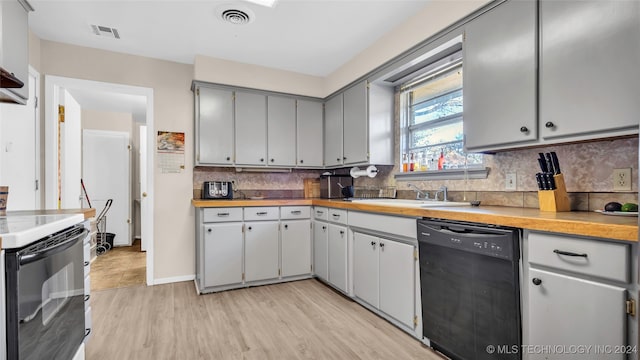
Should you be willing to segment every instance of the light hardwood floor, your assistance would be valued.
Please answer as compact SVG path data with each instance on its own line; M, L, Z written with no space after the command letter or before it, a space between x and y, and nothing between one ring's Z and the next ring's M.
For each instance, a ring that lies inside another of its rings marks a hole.
M94 330L86 351L88 360L109 359L157 360L162 359L347 359L442 359L421 343L351 300L339 294L315 279L250 288L197 296L192 281L148 287L140 286L99 291L91 295Z
M99 256L92 262L90 271L91 275L91 291L95 291L130 286L141 285L146 283L146 252L142 252L140 240L135 240L132 246L116 247Z

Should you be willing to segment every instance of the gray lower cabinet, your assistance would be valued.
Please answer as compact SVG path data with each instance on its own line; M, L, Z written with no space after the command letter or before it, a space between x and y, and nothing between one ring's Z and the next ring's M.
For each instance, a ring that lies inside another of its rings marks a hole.
M233 91L222 89L196 85L195 90L195 115L196 138L195 143L196 165L224 165L229 166L234 163L234 129L233 106Z
M537 42L536 23L537 3L533 1L508 1L466 24L463 48L464 105L464 132L466 149L473 150L536 141L538 137L537 105L536 101L537 91Z
M353 289L354 295L374 307L398 321L412 330L416 325L415 304L415 270L416 262L414 256L415 246L396 241L354 231L353 238Z
M630 319L628 313L627 301L633 301L634 285L630 283L630 245L626 243L587 238L576 237L540 232L530 232L527 237L526 256L528 267L525 271L526 277L522 285L527 308L522 310L528 320L524 322L528 338L523 339L523 344L539 346L560 346L593 345L591 349L580 354L565 353L553 354L553 359L626 359L625 347L629 342L627 330ZM550 354L539 351L528 352L529 359L548 359Z
M308 219L304 220L283 220L281 223L281 276L286 277L307 274L311 273L311 221Z
M313 257L314 261L313 264L314 274L319 278L328 282L328 225L326 222L314 220L313 225Z
M292 98L269 95L267 98L267 147L268 166L294 167L296 164L296 100Z
M531 269L529 275L529 327L530 335L529 344L552 345L599 345L620 346L626 344L626 315L623 310L623 306L626 299L626 290L620 287L537 269ZM622 353L597 353L595 349L587 354L580 354L579 359L625 359L626 355ZM548 354L538 354L532 353L529 359L548 359ZM569 358L579 358L571 354L555 354L554 359Z
M279 207L261 207L199 208L196 212L196 286L199 293L205 293L242 287L287 281L311 277L311 229L308 206L293 206Z
M317 101L303 100L297 100L296 115L297 126L296 147L297 167L309 167L322 168L324 152L319 150L324 148L323 143L323 104Z
M278 221L263 221L261 222L245 222L245 250L244 254L245 270L245 281L254 281L278 278L279 274L279 249L278 245L279 227Z
M243 254L243 226L242 222L233 222L229 223L208 224L204 226L203 242L202 240L204 254L203 261L204 272L202 275L202 282L205 287L213 287L232 284L241 283L243 279L243 268L242 264Z
M267 118L267 105L266 96L261 94L235 91L235 138L236 164L241 165L257 165L262 166L267 164L266 154L267 148Z
M328 281L337 288L347 293L347 227L345 226L334 224L328 224Z

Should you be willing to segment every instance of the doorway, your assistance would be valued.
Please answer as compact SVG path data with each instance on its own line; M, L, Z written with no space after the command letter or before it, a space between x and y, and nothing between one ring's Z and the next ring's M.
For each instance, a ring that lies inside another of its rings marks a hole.
M40 90L40 74L30 67L28 80L29 92L29 98L26 105L0 104L0 142L1 146L0 157L0 184L9 186L9 197L6 209L10 211L21 210L38 210L42 208L40 185L41 164L40 157L40 125L39 106L37 96Z
M108 112L130 113L136 125L144 126L152 130L147 133L144 154L153 154L153 148L147 148L154 145L154 139L148 139L153 133L153 89L141 87L85 80L52 76L45 76L45 168L46 188L45 203L48 208L64 208L64 204L74 200L74 196L65 199L59 189L65 187L59 183L58 171L66 172L60 164L64 164L66 154L59 151L58 140L59 136L65 144L70 136L63 130L59 130L58 107L61 103L61 97L67 94L80 104L81 108L88 108ZM154 285L153 268L153 159L151 157L135 163L145 168L136 170L145 173L144 184L137 185L133 196L139 200L140 214L140 236L146 252L146 285ZM67 177L65 181L80 190L80 178L74 179ZM92 204L98 213L103 210Z

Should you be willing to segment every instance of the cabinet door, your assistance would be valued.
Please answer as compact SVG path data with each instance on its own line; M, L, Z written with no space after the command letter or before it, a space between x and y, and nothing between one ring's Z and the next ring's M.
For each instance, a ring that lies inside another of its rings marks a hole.
M314 221L313 229L314 233L314 272L318 277L328 282L328 226L326 222Z
M323 167L323 151L318 151L323 148L323 110L322 103L318 102L303 100L297 100L297 166L302 167Z
M263 222L249 222L245 223L245 281L253 281L277 278L279 267L279 251L278 246L279 234L277 221L265 221Z
M29 59L28 38L29 34L28 21L28 14L24 7L17 1L2 1L0 4L0 24L2 28L0 32L1 39L0 44L1 45L0 54L2 67L7 71L14 74L18 79L24 83L24 86L20 88L5 88L24 99L28 99L28 69Z
M325 104L324 138L324 158L325 166L334 166L343 164L343 96L341 94L328 100Z
M242 223L222 223L204 226L204 286L208 287L238 283L242 283L242 260L243 256Z
M283 221L281 225L281 263L282 277L307 274L311 273L311 229L310 220L291 220L289 221Z
M267 133L268 139L267 143L268 149L267 153L268 157L268 165L281 166L287 166L291 167L296 165L296 104L295 99L291 98L272 96L268 96L267 101Z
M329 224L328 264L328 272L329 274L328 281L337 288L345 292L347 291L347 227Z
M343 160L344 164L368 163L369 158L369 153L368 140L369 136L368 121L368 90L367 81L363 81L344 91L343 130L343 134L345 134L343 141Z
M378 248L380 240L379 238L364 234L355 232L353 237L354 241L353 256L353 288L355 296L365 301L371 305L377 308L379 307L379 271Z
M537 3L533 1L508 1L477 18L465 26L463 83L464 81L464 123L465 145L469 150L537 140L537 61L536 43L537 35Z
M266 107L266 96L258 94L240 92L236 92L235 97L235 136L236 164L245 165L266 165L266 155L267 125L266 118L267 114Z
M547 345L551 344L566 345L586 344L618 346L626 344L626 315L624 309L625 299L625 289L572 277L530 268L528 281L529 293L529 327L530 339L524 342L533 345ZM580 354L579 359L623 359L626 355L613 353L609 354L592 351L587 354ZM548 353L530 354L530 359L547 359ZM579 358L575 355L567 354L563 356L556 354L553 358Z
M540 1L541 31L540 78L540 114L541 134L546 139L575 135L600 133L605 136L607 131L638 128L640 73L637 68L640 61L640 1L606 1Z
M204 87L199 87L196 91L196 108L197 144L196 165L203 165L212 164L233 165L234 144L233 97L233 92L229 90L216 89Z
M379 249L380 277L380 310L413 329L413 323L415 312L415 269L414 246L390 240L380 239Z

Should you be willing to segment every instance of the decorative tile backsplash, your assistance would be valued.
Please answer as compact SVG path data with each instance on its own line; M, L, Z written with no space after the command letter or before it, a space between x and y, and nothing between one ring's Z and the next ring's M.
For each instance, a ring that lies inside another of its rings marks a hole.
M450 200L481 200L484 205L498 205L537 208L538 204L535 173L540 172L537 161L538 153L555 151L558 156L573 209L587 211L603 208L604 204L610 201L627 202L638 202L638 137L562 145L553 145L542 148L516 150L489 155L485 155L485 166L490 169L487 179L408 181L403 180L397 181L394 176L398 166L378 166L379 172L374 179L363 177L354 180L354 185L376 187L397 186L399 198L414 198L416 193L407 186L409 182L431 193L444 185L449 189ZM241 196L262 196L274 198L303 197L303 179L308 178L318 178L324 170L295 170L285 173L264 173L238 172L233 168L219 168L195 167L193 177L194 197L199 198L203 182L211 180L229 181L234 180ZM613 192L613 172L614 168L632 168L632 192ZM505 191L505 173L516 173L516 191Z

